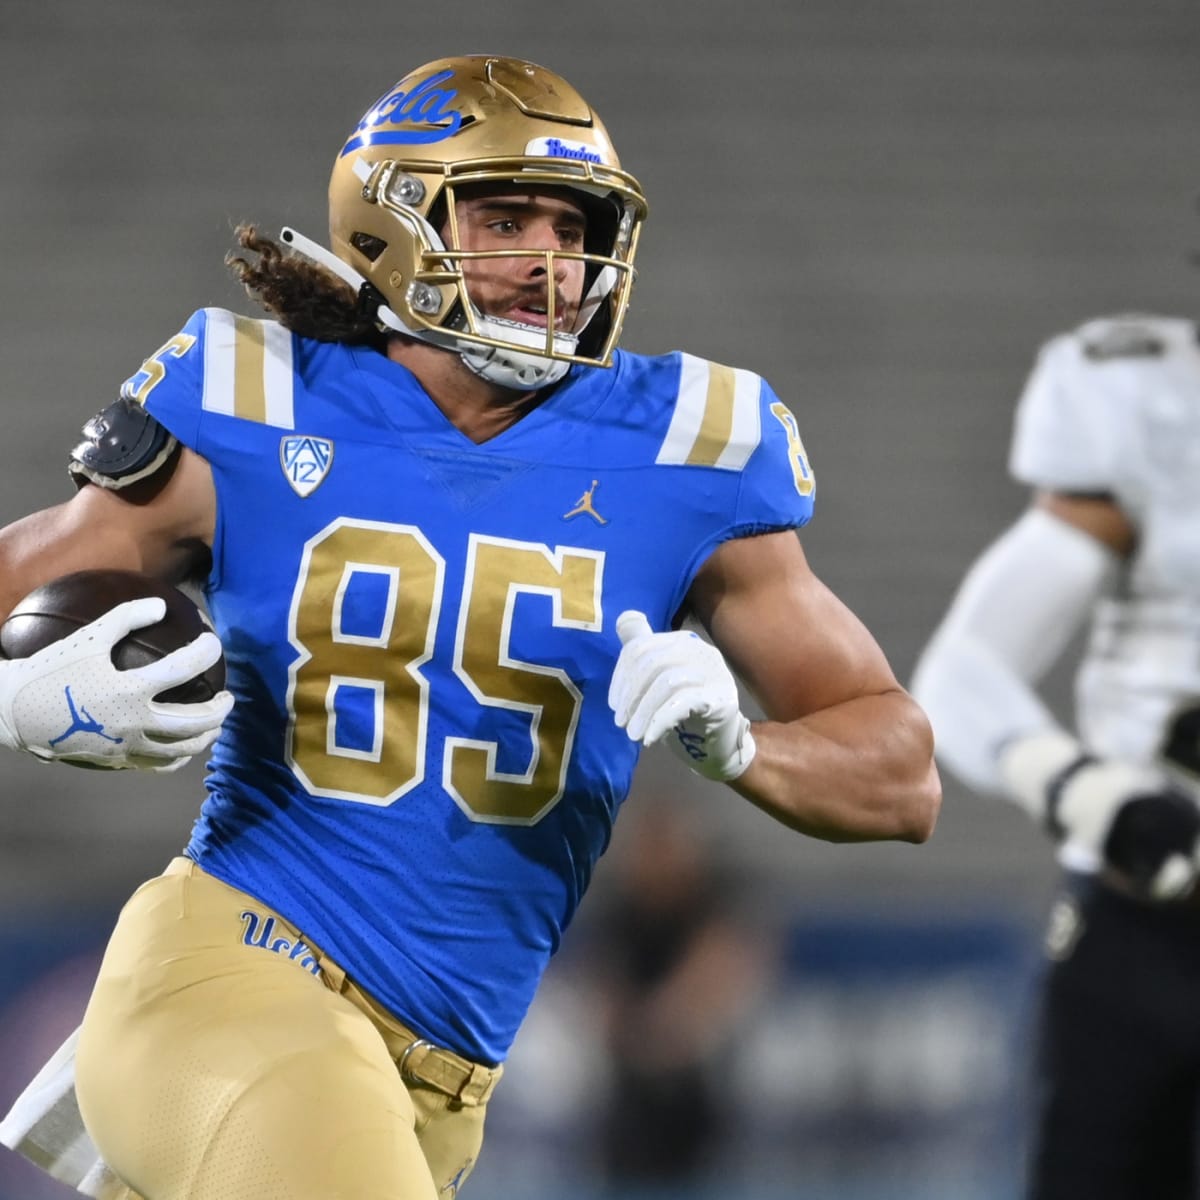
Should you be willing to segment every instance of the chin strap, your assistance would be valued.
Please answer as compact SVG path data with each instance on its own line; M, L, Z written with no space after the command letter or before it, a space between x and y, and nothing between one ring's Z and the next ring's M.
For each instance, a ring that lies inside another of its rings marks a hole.
M570 362L549 358L535 351L546 346L543 331L499 318L479 316L477 326L481 335L521 346L528 346L534 353L525 353L515 348L470 344L457 347L463 362L473 372L498 385L519 390L534 390L555 383L566 374L570 366ZM555 333L554 346L559 353L573 354L577 344L576 335Z
M357 292L368 282L366 278L323 246L313 241L292 228L285 226L280 230L280 240L306 257L328 270L348 284Z

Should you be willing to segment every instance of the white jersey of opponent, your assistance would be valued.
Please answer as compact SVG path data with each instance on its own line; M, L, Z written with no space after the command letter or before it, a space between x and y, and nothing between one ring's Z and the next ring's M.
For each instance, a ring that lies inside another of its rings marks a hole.
M1096 607L1087 648L1076 677L1076 713L1081 741L1100 756L1162 762L1194 786L1200 786L1200 333L1188 320L1132 315L1096 320L1045 344L1018 406L1010 469L1018 480L1036 488L1075 493L1110 494L1138 528L1137 547L1110 592Z

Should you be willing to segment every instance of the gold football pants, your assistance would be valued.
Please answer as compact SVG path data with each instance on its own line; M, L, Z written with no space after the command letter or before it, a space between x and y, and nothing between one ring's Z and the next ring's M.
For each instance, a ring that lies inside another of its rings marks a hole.
M84 1019L77 1057L77 1092L84 1120L105 1161L147 1200L449 1200L473 1167L482 1141L486 1102L500 1074L419 1039L357 988L339 968L303 941L301 933L260 902L220 882L182 857L136 892L121 912Z

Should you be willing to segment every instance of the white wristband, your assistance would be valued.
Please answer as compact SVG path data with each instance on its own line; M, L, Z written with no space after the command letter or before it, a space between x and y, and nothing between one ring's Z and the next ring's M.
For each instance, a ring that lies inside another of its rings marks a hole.
M1083 750L1078 740L1060 729L1048 729L1041 732L1015 739L1003 748L998 757L998 767L1008 794L1040 824L1046 824L1051 815L1048 811L1049 787L1057 776L1082 756Z

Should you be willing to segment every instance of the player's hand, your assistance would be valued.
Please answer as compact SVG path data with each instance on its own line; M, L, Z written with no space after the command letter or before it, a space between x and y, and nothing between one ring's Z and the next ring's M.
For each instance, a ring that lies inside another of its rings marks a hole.
M1192 893L1200 876L1200 810L1191 798L1179 790L1168 788L1158 792L1137 796L1125 802L1116 813L1103 848L1105 863L1120 880L1130 882L1133 892L1158 900L1182 899Z
M737 683L720 653L697 635L685 631L653 632L644 613L630 610L617 617L616 630L623 645L609 688L608 701L617 723L631 739L649 747L664 739L673 752L698 773L712 780L731 781L743 774L756 751L749 720L740 711Z
M114 645L134 630L157 623L166 613L164 600L154 597L125 602L79 630L26 658L0 661L0 745L29 752L39 758L114 769L133 768L174 771L214 742L234 700L226 690L205 701L185 704L162 703L152 697L200 674L219 659L222 650L216 635L207 631L187 645L143 667L119 671L110 659Z
M1086 754L1075 740L1058 730L1022 737L1003 753L1000 765L1011 787L1024 799L1034 790L1041 790L1045 823L1057 837L1093 852L1107 876L1143 898L1162 901L1187 897L1200 877L1200 807L1153 768L1116 759L1099 759Z

